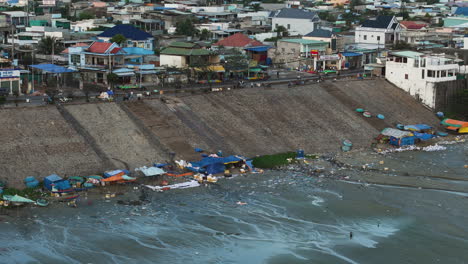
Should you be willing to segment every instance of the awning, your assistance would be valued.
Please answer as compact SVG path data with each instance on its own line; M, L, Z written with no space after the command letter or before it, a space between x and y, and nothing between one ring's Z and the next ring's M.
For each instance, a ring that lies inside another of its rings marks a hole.
M195 71L204 71L221 72L225 72L225 70L223 66L219 65L212 65L210 66L209 66L205 68L198 68L200 67L195 68Z
M143 75L148 74L157 74L158 72L154 70L142 70L144 71L139 71L138 73Z
M75 72L75 70L74 70L60 66L53 64L39 64L35 65L29 65L30 67L41 70L42 71L48 73L62 73Z
M130 76L134 76L136 74L132 72L115 72L113 73L120 77Z
M253 47L243 48L246 50L258 52L264 52L268 51L268 49L272 48L269 46L256 46L258 47Z
M362 53L350 52L344 52L340 54L345 57L353 57L360 56L364 55Z

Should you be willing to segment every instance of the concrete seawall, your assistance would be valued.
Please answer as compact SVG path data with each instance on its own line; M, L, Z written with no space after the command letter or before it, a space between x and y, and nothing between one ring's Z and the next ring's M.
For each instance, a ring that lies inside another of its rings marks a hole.
M148 100L124 103L104 103L65 105L59 109L55 106L0 110L2 143L0 169L0 180L6 180L9 185L22 187L22 180L28 176L44 177L54 172L65 176L97 173L106 169L123 168L131 169L156 162L167 160L170 152L176 153L176 157L190 160L197 157L192 148L197 147L213 151L222 150L228 154L242 154L248 156L277 153L302 148L309 152L338 152L342 139L351 139L356 147L369 147L371 139L377 135L380 129L400 123L426 123L437 126L438 121L431 112L401 90L382 80L368 80L370 81L328 82L292 88L258 89L245 89L214 93L187 96L176 98L166 97L167 100ZM386 120L366 119L353 110L359 106L376 114L385 114Z

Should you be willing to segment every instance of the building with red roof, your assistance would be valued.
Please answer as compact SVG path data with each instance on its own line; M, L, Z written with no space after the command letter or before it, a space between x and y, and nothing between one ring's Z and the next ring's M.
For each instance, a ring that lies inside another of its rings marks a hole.
M250 38L246 35L241 33L237 33L235 34L230 36L216 42L213 46L220 46L234 48L243 48L261 46L265 46L264 44L256 40Z
M412 21L402 21L401 20L400 25L403 28L401 29L412 30L416 30L425 29L428 25L428 24L424 22Z

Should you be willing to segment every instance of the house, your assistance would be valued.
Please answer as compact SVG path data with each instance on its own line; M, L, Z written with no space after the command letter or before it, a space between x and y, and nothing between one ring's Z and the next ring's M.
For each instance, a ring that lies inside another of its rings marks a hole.
M270 49L268 52L268 57L271 58L274 64L282 64L288 68L299 68L303 69L306 68L308 69L314 65L314 55L324 54L326 50L329 45L329 43L321 41L302 39L282 39L277 41L277 49ZM319 66L315 65L314 70Z
M69 63L70 67L80 70L83 75L83 80L90 82L107 84L107 75L115 68L124 65L125 61L124 54L126 53L116 43L100 42L94 42L88 46L84 46L68 47L68 53Z
M272 13L270 16L272 20L272 31L275 31L279 26L283 26L289 33L289 35L304 35L314 30L317 26L320 20L316 12L307 11L302 9L288 8L284 8L280 10Z
M209 50L201 48L199 44L188 42L172 42L167 48L163 49L160 53L160 65L162 66L182 68L189 67L192 65L203 62L214 64L219 63L219 56L213 52Z
M388 55L386 63L386 70L385 74L387 80L405 91L429 107L434 109L436 106L436 84L443 82L453 81L457 79L456 75L459 69L459 65L454 60L444 55L429 55L422 53L411 51L394 52Z
M369 46L373 46L384 47L389 45L393 45L399 38L399 33L401 28L398 22L394 16L378 16L375 18L369 19L363 22L360 26L356 28L355 35L355 43L362 44L368 44Z
M27 13L23 11L4 11L0 13L4 15L5 15L7 20L8 21L13 25L17 28L16 29L20 30L26 27L28 19L30 19L35 16Z
M330 30L320 29L322 28L318 28L313 31L307 34L302 37L304 39L320 41L327 42L329 43L329 48L334 52L339 51L343 51L344 49L344 39L340 36Z
M105 31L97 36L98 39L104 41L110 41L111 38L118 34L122 35L126 38L126 42L122 43L122 47L138 47L143 48L149 50L154 50L154 37L150 34L135 27L135 26L127 24L119 24Z
M225 38L219 41L212 45L215 48L223 47L226 48L234 48L246 53L249 58L260 63L265 63L267 59L267 52L270 47L258 41L250 38L248 36L241 33L237 33L233 35Z

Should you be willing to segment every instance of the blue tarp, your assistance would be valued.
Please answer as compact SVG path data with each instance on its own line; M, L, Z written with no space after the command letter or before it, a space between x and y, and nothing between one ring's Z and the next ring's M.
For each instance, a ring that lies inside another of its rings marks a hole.
M455 12L454 14L456 15L467 16L468 16L468 7L458 7Z
M52 73L62 73L75 72L75 70L70 69L60 66L53 64L39 64L35 65L28 65L33 68L42 70L43 72Z
M125 47L123 49L127 55L154 55L154 51L145 49L144 48L136 47Z
M245 50L253 51L258 52L264 52L268 51L268 49L272 48L269 46L256 46L258 47L253 47L245 48Z
M424 124L417 124L413 125L406 125L404 126L404 130L414 131L418 131L430 129L432 128L431 126Z
M435 135L426 133L413 132L414 136L419 139L423 140L423 141L431 139L435 137Z
M108 178L112 176L116 175L123 172L125 175L129 175L131 173L127 170L115 170L111 171L108 171L104 172L104 178Z
M228 157L206 157L201 160L198 162L192 162L191 161L192 167L187 167L187 170L188 169L195 172L202 172L206 171L209 174L214 174L223 173L225 168L225 164L238 162L242 160L243 160L243 158L235 156L230 156Z
M48 189L48 190L52 190L52 185L55 185L55 188L60 191L71 189L71 186L68 180L65 180L63 179L59 176L55 174L51 174L53 175L47 176L44 180L44 187Z
M202 151L203 153L203 149L199 148L198 148L193 149L197 152L201 153Z

